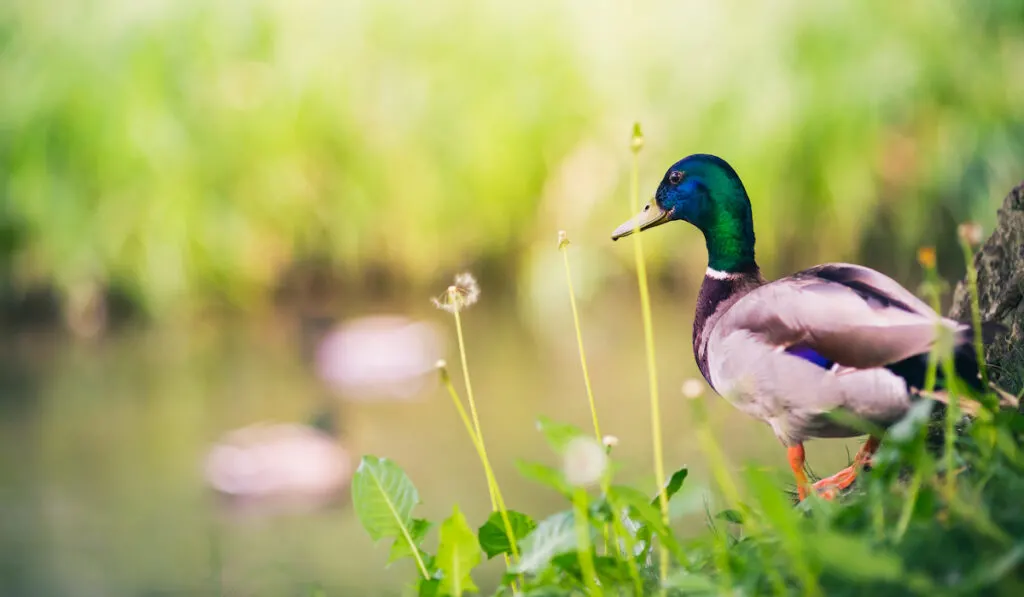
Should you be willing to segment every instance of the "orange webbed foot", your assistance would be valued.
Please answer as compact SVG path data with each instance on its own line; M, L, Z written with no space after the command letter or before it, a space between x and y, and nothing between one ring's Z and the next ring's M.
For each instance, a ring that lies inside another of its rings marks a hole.
M847 489L856 479L858 472L854 465L844 469L829 477L820 480L814 483L813 487L816 493L825 500L832 500L836 498L842 490Z

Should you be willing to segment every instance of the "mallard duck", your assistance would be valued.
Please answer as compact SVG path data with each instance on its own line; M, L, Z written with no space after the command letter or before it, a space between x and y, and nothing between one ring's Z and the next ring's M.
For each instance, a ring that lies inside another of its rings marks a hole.
M692 329L693 351L698 368L712 389L745 413L768 424L786 449L801 501L809 493L803 442L813 438L859 437L864 432L837 422L829 413L844 410L883 429L898 421L921 395L930 350L941 336L953 338L956 373L970 384L981 388L970 325L943 317L895 280L873 269L849 263L827 263L769 282L763 277L755 258L755 238L750 201L741 179L727 162L715 155L695 154L676 162L665 173L654 196L635 217L616 228L612 240L678 220L688 222L704 233L709 263L698 295ZM882 438L869 435L850 467L812 485L819 495L829 500L853 483L861 466L869 463ZM940 325L950 333L940 335ZM986 336L994 329L984 326Z

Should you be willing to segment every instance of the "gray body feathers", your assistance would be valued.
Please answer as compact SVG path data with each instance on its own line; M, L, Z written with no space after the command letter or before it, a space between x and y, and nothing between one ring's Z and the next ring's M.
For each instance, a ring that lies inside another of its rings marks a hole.
M915 398L906 381L884 366L930 351L937 339L946 335L954 342L965 341L965 325L943 317L891 278L865 267L842 263L823 264L772 282L765 282L758 271L705 277L694 326L694 351L702 373L716 391L745 413L768 423L785 446L793 445L812 438L857 436L864 432L838 424L827 416L830 411L843 410L885 428L903 416ZM786 351L794 347L813 352L825 365Z

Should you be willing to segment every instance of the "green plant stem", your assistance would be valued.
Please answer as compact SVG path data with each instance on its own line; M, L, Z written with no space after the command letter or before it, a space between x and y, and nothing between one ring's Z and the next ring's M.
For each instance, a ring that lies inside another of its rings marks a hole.
M568 239L559 241L559 249L562 254L575 330L582 371L596 439L599 443L603 441L599 423L593 391L588 369L582 335L568 255ZM602 531L604 550L608 552L609 538L608 524L603 524ZM607 489L606 485L603 489Z
M954 364L951 344L947 348L945 341L936 341L936 348L946 348L942 354L931 354L930 361L940 361L946 380L947 404L944 429L944 446L943 457L946 475L945 491L947 499L952 499L955 488L954 460L955 428L955 423L960 412L958 394L956 386L956 373ZM925 267L926 285L931 306L936 312L940 312L941 308L939 293L939 278L937 270L933 264L929 264ZM939 324L937 331L937 338L941 338L952 333ZM933 385L935 375L933 374L930 379ZM934 385L925 390L931 392ZM980 334L980 325L975 331Z
M956 388L956 374L951 353L947 352L943 357L943 369L947 380L947 390L948 400L945 421L944 438L945 486L947 500L953 500L956 487L955 460L954 456L955 442L955 423L960 414L958 394Z
M508 515L506 506L488 457L479 438L474 432L470 418L466 411L445 367L440 367L442 381L446 387L450 396L482 463L489 489L491 493L493 507L500 513L513 557L518 561L519 557L515 534ZM506 565L511 567L511 562L507 554L505 554ZM524 583L524 579L520 575L520 582Z
M637 224L631 236L634 240L634 253L637 272L644 331L650 394L652 435L655 474L663 523L667 526L669 522L668 500L663 489L666 478L662 442L661 418L653 330L648 282L642 243L642 237ZM642 140L640 136L639 125L635 126L632 160L630 194L631 204L631 214L639 213L638 196L639 161L638 156ZM661 593L665 592L664 585L668 577L669 557L667 548L659 542L659 569ZM639 137L640 143L636 142Z
M584 346L572 279L567 247L568 242L560 244L560 251L562 252L565 271L578 348L584 381L596 439L600 443L602 439L591 381L588 370Z
M965 262L970 301L975 351L983 387L987 392L989 387L989 381L986 362L985 362L978 287L977 282L977 270L974 265L973 251L967 239L961 238L960 242Z
M461 363L466 390L472 418L475 442L480 452L482 461L487 462L486 450L475 402L468 368L464 337L459 309L457 308L453 311L456 327ZM492 509L496 509L497 505L495 495L495 489L489 481L488 488Z
M690 399L692 418L695 424L699 444L707 459L712 472L721 491L730 505L744 510L738 488L732 476L724 454L711 432L704 403L698 398ZM725 590L731 592L731 577L728 558L728 545L716 536L716 552L716 558L724 575ZM768 568L766 572L776 594L783 596L786 592L785 581L776 568ZM753 512L746 511L745 524L754 533L761 531ZM804 578L806 586L811 587L814 579L808 572ZM805 561L801 561L801 570L810 570Z
M619 540L620 536L625 545L626 553L625 558L631 579L633 583L636 597L641 597L643 594L643 583L639 573L639 569L635 560L635 553L636 541L634 536L626 530L622 522L621 514L617 507L613 505L612 524L616 536L615 541L616 550L621 554Z
M597 576L593 558L588 515L588 499L585 488L577 487L573 493L573 502L575 513L574 519L577 538L577 553L584 582L591 596L599 596L603 595L600 587L597 583Z
M915 466L908 493L898 520L895 535L895 542L900 542L906 531L913 514L923 481L922 459L919 453L916 457L919 466ZM937 313L941 309L938 291L937 273L933 262L923 260L922 265L925 272L925 280L924 287L931 306ZM939 357L937 344L930 350L923 392L929 395L934 389L936 380ZM942 333L941 326L936 332ZM950 409L946 409L948 414Z

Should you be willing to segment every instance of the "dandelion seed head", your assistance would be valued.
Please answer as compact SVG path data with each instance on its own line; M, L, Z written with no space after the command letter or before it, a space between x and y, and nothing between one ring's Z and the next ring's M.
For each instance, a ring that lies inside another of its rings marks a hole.
M452 313L458 312L476 303L480 296L480 288L475 278L468 272L458 274L455 278L454 284L450 285L440 297L434 297L430 300L436 308Z
M704 391L704 385L699 379L691 378L683 382L681 390L684 397L691 399L695 399L701 396Z
M607 447L616 447L619 443L619 437L612 435L605 435L602 441L603 445Z
M568 246L569 242L566 231L560 230L558 233L558 248L562 249L567 246Z
M563 453L563 470L567 481L572 485L579 487L591 486L598 483L603 476L607 467L608 457L604 447L591 437L585 436L578 436L569 441Z
M970 245L973 246L982 243L983 228L978 222L963 222L958 227L958 233L959 237Z
M446 360L442 359L438 359L435 364L435 368L440 369L445 369L447 366Z

